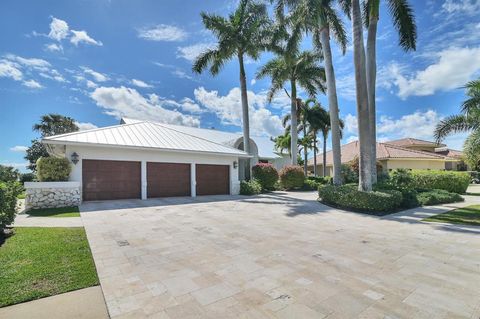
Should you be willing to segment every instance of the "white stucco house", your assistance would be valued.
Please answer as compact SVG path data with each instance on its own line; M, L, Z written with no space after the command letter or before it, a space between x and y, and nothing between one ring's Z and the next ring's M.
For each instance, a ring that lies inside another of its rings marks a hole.
M251 155L246 154L243 150L243 138L241 134L221 131L129 119L125 118L118 125L48 137L41 140L52 155L65 157L73 163L69 181L80 183L83 201L138 198L144 199L161 197L224 194L238 194L240 181L244 179L246 167L246 160L250 159L252 165L258 162L271 162L278 170L288 164L291 157L275 151L273 142L267 137L250 137Z

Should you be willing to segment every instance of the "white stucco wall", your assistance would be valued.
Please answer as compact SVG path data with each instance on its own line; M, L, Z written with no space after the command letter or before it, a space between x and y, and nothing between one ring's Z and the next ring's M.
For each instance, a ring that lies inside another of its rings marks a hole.
M192 167L192 176L195 176L194 164L205 164L230 165L230 194L238 194L240 189L238 177L238 169L233 168L233 161L239 162L238 157L212 154L191 153L179 152L169 152L153 150L107 147L83 146L67 145L66 150L66 156L69 160L73 151L79 155L79 162L75 165L72 164L72 171L70 175L70 181L76 181L82 183L82 159L102 160L139 161L142 163L142 198L146 199L146 188L147 184L146 175L146 162L159 162L182 163L189 163ZM193 178L192 183L192 196L195 196L195 181Z

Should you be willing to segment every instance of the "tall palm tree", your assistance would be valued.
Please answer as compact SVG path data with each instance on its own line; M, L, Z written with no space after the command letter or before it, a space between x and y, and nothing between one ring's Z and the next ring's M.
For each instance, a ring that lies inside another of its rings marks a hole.
M334 173L333 180L335 185L339 185L342 183L341 174L341 154L338 101L336 90L336 83L334 70L332 53L330 45L330 36L332 35L345 54L347 43L347 37L344 26L334 7L334 0L276 0L276 7L275 9L277 16L282 16L285 6L293 9L294 19L300 22L305 30L312 33L313 37L313 42L316 48L323 53L325 64L326 87L332 126L332 140L333 162Z
M79 129L75 122L73 118L65 116L58 114L51 113L41 116L39 123L33 125L33 130L39 132L42 137L46 137L55 135L68 133L78 131Z
M218 41L216 48L208 50L198 56L194 62L192 68L194 72L199 73L203 72L206 68L210 67L210 72L213 76L217 75L226 62L236 57L238 60L240 72L240 83L242 108L244 151L250 154L250 144L248 104L246 77L244 65L244 58L249 57L255 60L258 59L261 52L265 47L264 43L270 22L265 5L251 0L241 0L236 10L226 18L216 15L203 12L201 14L204 26L214 34ZM248 180L250 176L250 163L248 163L246 175Z
M465 142L464 149L468 153L468 157L471 157L472 151L480 150L480 79L477 79L466 84L465 88L468 99L462 103L461 114L456 115L452 115L442 120L436 127L434 135L438 143L451 133L466 132L472 132Z
M371 174L372 170L371 157L372 154L371 149L372 141L370 141L370 124L376 125L369 122L368 101L368 95L367 86L365 52L363 39L362 18L359 0L352 0L349 6L351 6L351 15L353 31L353 48L356 90L357 115L358 119L360 152L359 157L359 190L364 191L372 191L372 181Z
M366 70L369 111L370 132L371 146L372 182L377 183L376 156L376 103L375 99L376 77L377 72L376 63L376 49L377 27L379 19L380 9L380 4L381 0L365 0L364 9L364 24L368 31L366 49ZM386 0L394 26L397 30L399 37L399 44L405 51L416 50L416 44L417 34L415 20L412 7L409 5L408 0Z
M258 70L256 77L259 79L268 76L271 78L271 85L268 94L268 100L270 103L274 96L279 90L283 90L287 91L284 85L290 83L290 101L291 99L290 125L292 165L297 165L298 139L297 125L298 126L297 112L299 108L297 96L297 87L303 87L309 96L314 97L317 92L324 90L325 69L317 63L321 57L319 53L308 51L300 51L300 43L302 38L300 26L296 25L289 30L283 25L279 25L277 29L274 33L274 41L270 45L270 49L275 53L275 57L269 61Z

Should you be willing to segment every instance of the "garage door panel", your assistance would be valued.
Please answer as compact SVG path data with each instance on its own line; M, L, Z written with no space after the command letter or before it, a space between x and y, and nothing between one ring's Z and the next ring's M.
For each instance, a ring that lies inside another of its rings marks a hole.
M211 195L230 194L230 169L229 165L196 164L196 195Z
M191 196L191 171L190 164L176 163L169 163L147 162L147 194L148 198L164 197L187 196Z
M82 168L83 200L87 201L94 200L132 199L141 197L141 162L125 161L95 160L82 160Z

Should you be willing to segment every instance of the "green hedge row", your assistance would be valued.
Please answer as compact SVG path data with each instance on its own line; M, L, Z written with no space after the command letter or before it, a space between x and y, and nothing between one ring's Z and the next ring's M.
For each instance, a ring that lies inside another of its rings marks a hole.
M400 207L402 202L402 195L400 191L392 190L387 190L368 192L363 192L358 190L356 185L346 185L340 186L327 185L319 187L319 196L322 202L342 208L350 209L368 212L387 212L392 211Z
M71 164L67 158L46 157L42 157L37 160L36 166L37 168L37 176L38 180L42 182L57 181L68 181L71 169Z
M440 189L459 194L464 194L469 186L471 178L469 174L465 172L450 171L430 170L411 170L412 178L412 183L411 187L417 189Z
M433 190L428 190L418 193L417 197L418 201L421 205L433 205L449 203L465 201L463 200L465 199L458 194L439 189L431 189Z

